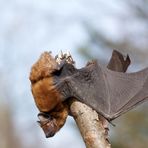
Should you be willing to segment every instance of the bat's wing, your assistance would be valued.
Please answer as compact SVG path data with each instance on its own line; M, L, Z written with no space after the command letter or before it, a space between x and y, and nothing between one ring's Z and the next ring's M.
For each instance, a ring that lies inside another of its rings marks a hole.
M107 68L113 71L123 72L127 72L126 71L131 62L130 58L127 54L127 56L123 56L119 51L114 50L112 53L112 56L110 60L108 66L107 64Z
M59 90L62 92L64 96L73 97L86 104L94 109L105 117L109 117L108 113L109 103L107 100L108 95L108 91L106 88L106 82L104 79L104 75L102 69L98 67L97 63L95 62L79 70L74 74L65 78L61 84L64 84L62 85L61 85ZM67 86L67 87L64 86L68 85ZM67 88L66 90L64 89ZM66 95L69 94L71 95Z
M143 70L135 73L124 73L116 72L106 69L104 71L105 76L106 74L106 79L108 90L108 102L110 102L108 113L110 117L110 119L114 119L141 103L147 100L148 98L148 68L147 68Z
M114 119L132 108L142 102L146 100L148 96L148 68L136 73L133 73L129 74L120 72L116 72L109 70L106 68L102 68L99 64L95 63L84 68L79 70L73 75L67 78L66 79L66 84L70 90L71 94L70 96L76 98L82 102L90 106L109 120L110 120Z

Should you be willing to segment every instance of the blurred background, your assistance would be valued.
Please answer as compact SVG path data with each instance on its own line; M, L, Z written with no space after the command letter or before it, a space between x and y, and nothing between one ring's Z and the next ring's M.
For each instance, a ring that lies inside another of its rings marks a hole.
M69 117L64 127L52 138L46 139L42 131L36 123L38 111L34 103L30 88L29 75L31 66L38 58L43 51L52 51L53 55L55 55L61 50L65 51L69 50L72 54L78 68L84 66L88 60L97 58L101 63L106 65L111 55L113 49L118 50L125 54L128 53L131 58L132 64L129 68L128 72L137 71L148 66L148 0L112 0L108 1L98 0L24 0L0 0L0 86L0 148L74 148L85 148L85 146L73 119ZM113 148L145 148L148 143L148 103L145 103L114 121L113 122L117 127L110 126L110 139Z

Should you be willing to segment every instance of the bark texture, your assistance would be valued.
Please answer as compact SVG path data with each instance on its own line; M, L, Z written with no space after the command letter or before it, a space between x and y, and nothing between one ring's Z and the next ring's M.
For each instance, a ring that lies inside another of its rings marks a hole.
M98 113L94 110L88 106L74 99L73 99L70 107L71 113L75 120L80 131L84 141L87 148L110 148L111 145L110 144L108 140L108 135L107 131L108 131L104 126L104 124L102 124L102 118L99 118Z
M70 107L71 114L74 118L80 131L84 141L87 148L111 148L111 144L109 143L108 136L108 124L107 120L102 117L94 110L88 106L74 99L72 99ZM107 67L112 70L121 72L125 72L130 64L130 59L128 55L127 56L126 58L120 53L118 51L114 51Z

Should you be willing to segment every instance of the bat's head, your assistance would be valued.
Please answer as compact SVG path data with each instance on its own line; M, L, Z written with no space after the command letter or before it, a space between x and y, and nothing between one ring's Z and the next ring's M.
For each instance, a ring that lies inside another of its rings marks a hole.
M61 81L63 81L65 77L72 75L76 70L73 66L74 62L70 54L65 54L56 56L56 58L52 57L50 52L44 52L39 59L32 67L30 75L31 84L32 92L36 105L41 113L38 116L40 120L41 121L37 121L43 130L47 138L48 137L52 137L59 129L58 125L55 118L51 115L51 113L56 107L59 104L69 97L69 93L67 90L67 85L61 85Z
M48 114L42 113L40 113L39 112L38 117L40 121L38 121L39 124L42 129L43 130L46 137L46 138L53 137L57 131L57 127L55 119L53 118Z
M30 81L33 83L39 80L48 76L51 76L53 72L60 69L59 66L54 57L52 57L51 52L44 52L40 57L38 61L32 66L30 76Z

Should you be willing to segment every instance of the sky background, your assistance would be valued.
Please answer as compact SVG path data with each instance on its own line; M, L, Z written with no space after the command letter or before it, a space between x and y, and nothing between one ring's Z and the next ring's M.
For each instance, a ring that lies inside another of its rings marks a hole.
M147 46L147 37L144 33L147 26L141 21L133 19L133 14L132 12L126 3L120 0L111 0L109 1L97 0L43 0L0 0L0 70L1 76L0 80L1 82L0 86L1 90L0 99L0 106L4 113L0 115L4 117L8 116L12 126L8 126L8 129L13 127L13 132L12 136L14 141L20 141L20 146L16 146L23 148L30 148L35 145L39 148L44 147L59 148L76 148L83 148L85 147L74 122L70 116L68 119L65 126L52 138L46 140L43 133L36 123L38 111L35 105L30 89L29 73L32 65L39 57L42 52L47 51L52 51L53 55L58 54L61 50L66 51L70 51L76 63L76 67L81 67L85 65L90 57L85 56L80 52L82 47L89 47L89 55L93 58L98 58L103 63L109 59L113 48L111 47L102 48L102 44L98 45L93 42L88 28L93 28L93 29L114 42L119 42L124 39L128 40L136 46L136 49L143 44L141 51L148 50L145 46ZM134 63L138 63L132 67L130 71L134 70L135 71L147 65L148 65L148 61L145 57L141 61L146 65L140 64L140 57L137 61L136 55L129 49L123 51L123 53L130 53ZM2 148L10 148L9 142L9 138L7 139L8 132L5 136L1 131L0 136L0 143L3 143ZM128 24L132 22L132 26ZM141 39L137 38L141 35ZM5 122L7 123L6 119L4 118Z

